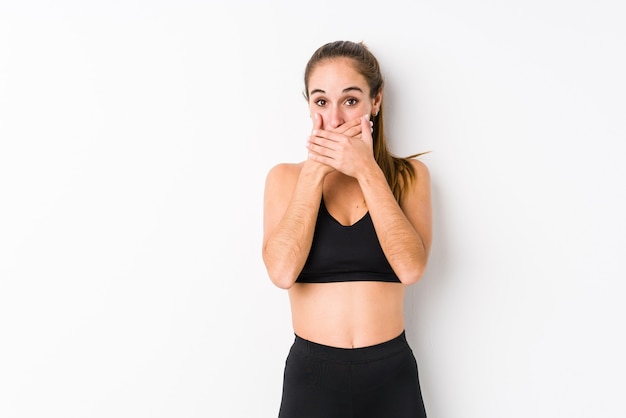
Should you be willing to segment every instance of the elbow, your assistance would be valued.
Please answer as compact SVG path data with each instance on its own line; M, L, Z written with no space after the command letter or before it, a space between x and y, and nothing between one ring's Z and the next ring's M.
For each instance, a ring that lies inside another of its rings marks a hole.
M406 269L397 273L398 278L403 285L408 286L416 284L422 278L425 271L425 266L419 266L414 268Z
M407 286L413 285L420 281L426 270L428 262L428 251L426 250L421 254L413 257L409 259L405 259L404 262L398 264L394 269L401 283Z
M296 280L298 276L287 266L281 264L283 263L272 262L266 259L264 259L265 264L268 275L272 283L279 288L286 290L292 287Z
M294 285L296 280L295 276L291 274L279 273L272 272L268 270L268 272L270 279L274 285L281 289L286 290L290 289Z
M269 277L273 284L280 289L290 289L295 283L299 273L295 269L293 263L289 261L288 257L273 257L267 248L263 248L263 261Z

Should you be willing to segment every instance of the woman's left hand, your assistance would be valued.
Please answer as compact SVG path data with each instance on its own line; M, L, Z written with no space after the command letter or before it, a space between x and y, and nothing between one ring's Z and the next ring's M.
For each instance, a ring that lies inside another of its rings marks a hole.
M372 130L368 114L355 121L347 122L333 130L327 130L317 129L313 130L308 143L309 159L328 165L348 176L355 177L376 163L373 154L373 145ZM321 118L321 114L316 116Z

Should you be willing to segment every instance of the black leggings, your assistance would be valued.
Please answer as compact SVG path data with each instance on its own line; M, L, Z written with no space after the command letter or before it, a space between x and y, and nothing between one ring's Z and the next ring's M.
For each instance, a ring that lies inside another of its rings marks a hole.
M419 418L426 417L420 387L416 360L403 332L401 335L387 342L365 348L347 349L330 347L305 340L297 336L287 358L284 375L283 392L279 418Z

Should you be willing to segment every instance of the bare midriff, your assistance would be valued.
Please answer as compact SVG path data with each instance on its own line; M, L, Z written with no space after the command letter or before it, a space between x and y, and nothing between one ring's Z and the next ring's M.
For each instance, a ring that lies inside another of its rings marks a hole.
M289 291L294 331L296 335L307 340L334 347L345 348L353 348L366 347L388 341L400 335L404 329L404 320L403 307L405 287L399 283L355 281L351 282L325 283L296 283Z

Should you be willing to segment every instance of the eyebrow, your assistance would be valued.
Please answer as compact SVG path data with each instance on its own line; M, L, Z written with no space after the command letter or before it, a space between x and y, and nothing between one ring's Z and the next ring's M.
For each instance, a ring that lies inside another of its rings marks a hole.
M352 87L348 87L342 90L342 93L346 93L352 91L357 91L363 93L363 91L361 88L354 86L350 86ZM326 94L326 92L324 90L320 89L315 89L310 92L310 95L316 94L317 93Z

